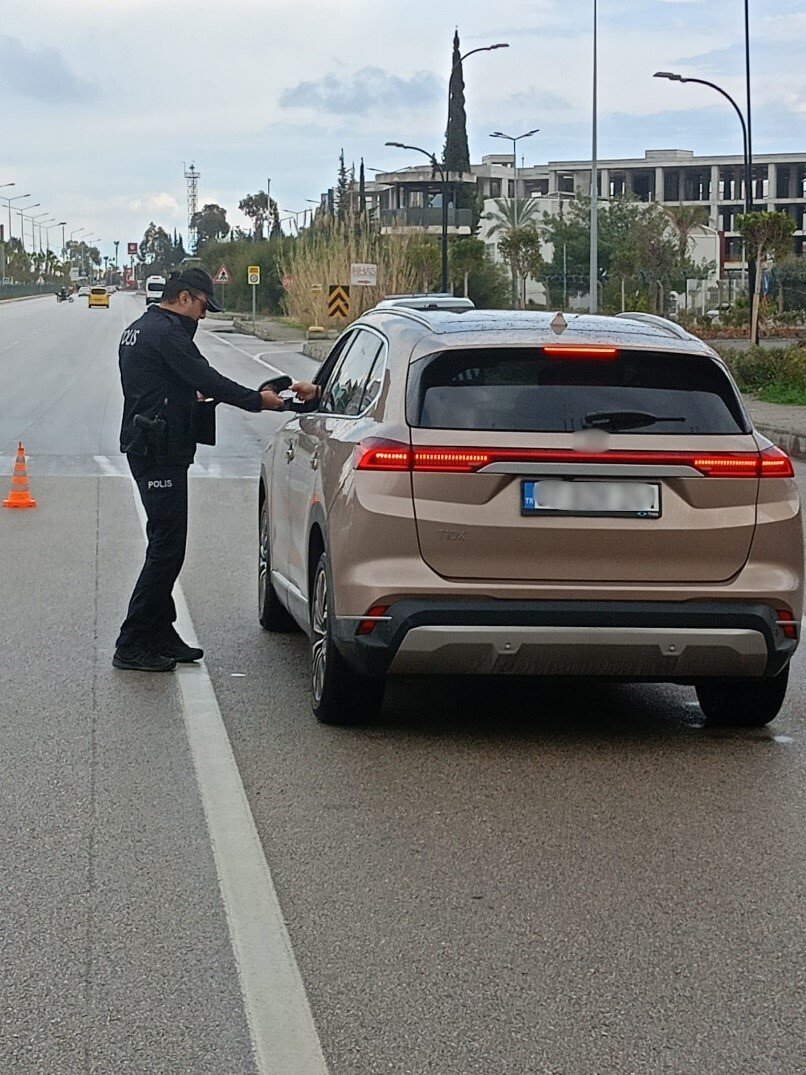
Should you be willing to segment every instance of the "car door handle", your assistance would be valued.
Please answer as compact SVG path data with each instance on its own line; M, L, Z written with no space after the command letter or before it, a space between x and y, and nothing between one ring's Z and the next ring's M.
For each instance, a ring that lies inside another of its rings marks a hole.
M292 441L287 441L286 446L285 453L287 461L289 463L293 460L295 455L295 451L294 446Z

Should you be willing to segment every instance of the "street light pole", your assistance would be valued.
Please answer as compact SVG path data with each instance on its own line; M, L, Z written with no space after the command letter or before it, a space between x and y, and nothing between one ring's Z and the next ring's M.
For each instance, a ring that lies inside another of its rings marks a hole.
M517 229L519 225L518 196L518 183L517 144L520 140L530 137L539 132L539 129L533 129L519 136L511 136L499 130L492 133L489 137L496 138L501 138L512 142L513 150L514 180L513 191L514 195L513 204L513 230ZM513 285L512 289L513 307L518 305L519 285L513 266Z
M441 250L441 289L443 293L448 293L448 253L447 230L448 221L447 202L447 182L445 170L437 159L435 154L418 147L396 142L389 141L384 144L391 147L399 148L420 153L427 157L431 162L433 170L439 170L441 177L442 201Z
M686 77L673 72L660 71L655 73L652 77L683 83L691 83L703 85L711 88L723 96L731 105L736 113L741 126L743 142L743 152L745 183L745 191L744 204L746 213L752 211L752 183L748 128L743 115L737 103L731 95L721 87L714 83L700 78Z
M9 228L8 240L12 239L12 213L11 206L13 201L22 200L31 196L30 194L26 194L13 197L14 198L3 198L2 200L6 202L8 211L8 230Z
M592 94L592 137L590 197L591 201L590 214L589 299L589 312L595 315L598 311L598 168L597 123L598 53L598 13L597 0L593 0L593 49Z
M751 100L749 26L749 5L748 0L744 0L745 46L746 92L746 169L749 182L749 191L746 197L747 212L753 211L752 168L752 143L751 120Z

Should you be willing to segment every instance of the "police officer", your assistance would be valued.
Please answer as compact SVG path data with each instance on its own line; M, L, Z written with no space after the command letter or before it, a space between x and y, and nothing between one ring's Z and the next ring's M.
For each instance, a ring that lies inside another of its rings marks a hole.
M177 663L201 659L203 651L184 642L174 628L176 612L171 592L184 561L187 529L187 471L194 458L196 443L194 413L199 397L206 397L250 411L282 410L285 402L272 390L256 391L229 379L212 368L192 341L199 322L208 310L218 312L211 277L203 270L191 267L167 280L160 305L153 305L124 331L119 345L119 362L124 398L120 445L127 458L147 515L148 550L117 640L113 663L115 668L155 672L172 670ZM314 386L302 383L292 386L307 398Z

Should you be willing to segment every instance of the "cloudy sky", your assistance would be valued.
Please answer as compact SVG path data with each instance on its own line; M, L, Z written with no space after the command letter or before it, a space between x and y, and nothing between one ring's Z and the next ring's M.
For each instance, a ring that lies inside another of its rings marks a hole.
M2 0L0 31L0 183L16 182L0 195L30 192L50 214L102 237L103 253L113 253L112 240L139 240L149 220L186 231L183 161L194 161L201 172L200 201L216 201L228 208L230 223L243 223L236 203L271 179L271 192L283 209L299 210L334 182L339 154L382 170L410 163L405 154L383 146L390 139L442 149L452 36L457 21L464 51L502 40L511 48L471 57L464 66L472 160L504 147L487 136L498 128L517 134L537 125L541 133L521 145L528 164L590 156L591 0L523 0L518 4L457 0L450 5L427 0L33 0ZM684 147L699 153L741 153L739 126L728 105L706 88L652 80L653 70L672 69L713 80L744 102L743 0L600 0L600 157L641 156L646 148ZM750 0L753 80L753 145L756 152L806 151L806 0Z

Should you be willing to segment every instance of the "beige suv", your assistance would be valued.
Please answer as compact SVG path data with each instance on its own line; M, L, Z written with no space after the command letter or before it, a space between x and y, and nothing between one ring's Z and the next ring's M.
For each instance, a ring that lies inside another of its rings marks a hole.
M318 719L332 724L366 720L379 710L388 675L433 674L586 677L693 684L707 721L756 727L774 719L783 701L802 616L803 540L797 488L791 459L754 430L726 366L709 346L672 323L650 318L409 309L391 304L367 313L340 337L316 378L323 390L317 409L289 418L265 454L260 481L259 620L268 631L300 626L310 635L313 709Z

